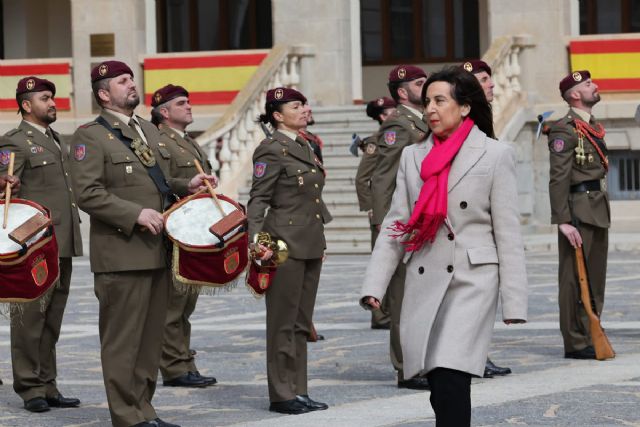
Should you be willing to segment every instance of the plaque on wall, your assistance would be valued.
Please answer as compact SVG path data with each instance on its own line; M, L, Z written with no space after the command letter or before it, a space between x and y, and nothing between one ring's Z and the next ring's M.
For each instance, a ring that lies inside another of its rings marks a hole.
M105 33L101 34L90 34L90 53L91 57L108 57L115 56L115 42L114 33Z

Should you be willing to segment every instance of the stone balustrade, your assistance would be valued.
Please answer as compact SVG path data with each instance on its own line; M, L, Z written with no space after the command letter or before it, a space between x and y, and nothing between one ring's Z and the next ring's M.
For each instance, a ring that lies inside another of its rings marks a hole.
M251 166L251 157L255 148L266 135L257 120L264 109L266 91L270 88L281 86L298 89L306 83L301 74L302 62L313 55L308 46L285 46L279 45L273 47L250 81L239 93L221 118L209 129L197 138L200 145L207 150L213 169L220 179L220 191L231 197L236 197L238 189L242 184Z

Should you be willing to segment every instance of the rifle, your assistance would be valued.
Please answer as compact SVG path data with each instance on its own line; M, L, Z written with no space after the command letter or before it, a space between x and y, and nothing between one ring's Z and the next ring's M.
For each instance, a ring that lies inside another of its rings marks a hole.
M599 316L596 309L595 302L592 297L589 280L582 247L575 248L576 264L579 282L581 300L588 317L589 321L590 334L595 351L597 360L605 360L615 357L615 353L601 325Z

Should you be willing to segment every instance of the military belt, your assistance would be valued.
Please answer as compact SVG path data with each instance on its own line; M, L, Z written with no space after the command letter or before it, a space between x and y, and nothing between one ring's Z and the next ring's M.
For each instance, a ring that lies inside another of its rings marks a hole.
M570 193L579 193L591 191L601 191L600 180L592 180L588 181L585 181L578 184L572 185L570 188Z

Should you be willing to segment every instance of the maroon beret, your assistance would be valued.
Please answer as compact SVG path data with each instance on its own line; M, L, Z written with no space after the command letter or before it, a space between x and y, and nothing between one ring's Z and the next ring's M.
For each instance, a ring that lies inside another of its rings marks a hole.
M171 84L169 84L155 91L152 97L151 104L152 107L156 107L159 105L169 101L180 96L188 97L189 95L188 91L184 87Z
M418 79L423 77L427 78L425 71L419 67L411 65L398 65L390 71L389 76L389 82L406 82Z
M125 74L130 74L133 78L134 74L127 64L119 61L115 61L105 61L99 64L92 69L91 74L91 82L93 83L99 80L116 77Z
M392 99L388 97L381 97L376 99L369 102L368 104L383 109L391 108L395 108L397 106L396 102Z
M56 87L54 83L48 80L39 78L35 76L29 76L23 78L18 82L16 90L16 96L26 93L31 92L38 92L47 90L51 91L54 97L56 92Z
M304 104L307 103L307 98L303 94L298 91L294 89L282 87L267 90L266 99L267 103L275 102L279 102L300 101Z
M460 67L469 72L475 74L483 71L487 72L491 77L492 71L489 65L485 62L481 60L470 60L460 65Z
M587 70L577 71L573 72L566 76L561 80L559 84L559 89L562 96L565 92L578 84L591 78L591 73Z

